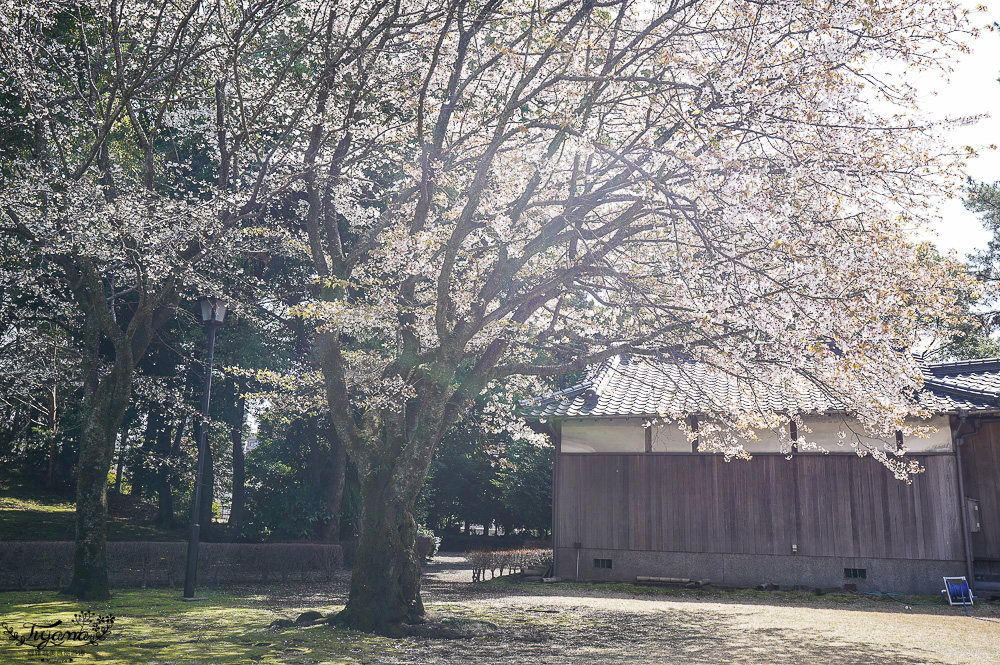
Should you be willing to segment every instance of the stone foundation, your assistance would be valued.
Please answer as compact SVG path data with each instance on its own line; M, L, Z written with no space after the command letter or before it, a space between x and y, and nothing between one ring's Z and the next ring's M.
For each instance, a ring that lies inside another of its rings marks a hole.
M852 583L858 591L879 591L904 594L937 595L943 587L942 576L965 576L964 561L836 557L792 555L766 555L616 550L581 548L579 552L579 580L635 582L637 576L709 579L715 585L755 587L761 584L776 584L784 588L798 586L815 587L841 587ZM555 576L572 581L577 577L577 550L570 548L557 548L555 554ZM847 568L865 570L865 578L845 578ZM611 568L596 568L594 559L611 560Z

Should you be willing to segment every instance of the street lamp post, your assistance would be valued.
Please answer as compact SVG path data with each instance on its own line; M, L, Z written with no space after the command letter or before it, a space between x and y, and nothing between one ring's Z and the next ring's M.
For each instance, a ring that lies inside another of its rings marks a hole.
M214 348L217 328L223 321L226 313L227 303L213 296L200 299L202 318L208 329L207 364L202 404L202 416L198 436L198 451L196 481L187 554L185 585L183 600L197 600L194 596L200 528L199 524L202 493L202 485L210 401L211 379L214 355Z

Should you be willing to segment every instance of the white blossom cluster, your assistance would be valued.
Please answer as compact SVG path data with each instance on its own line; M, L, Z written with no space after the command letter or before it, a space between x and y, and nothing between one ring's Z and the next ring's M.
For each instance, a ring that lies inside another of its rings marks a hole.
M296 305L266 304L275 312L306 317L340 348L325 377L340 428L361 412L426 428L428 440L493 380L578 370L620 352L693 358L738 378L743 393L729 403L711 405L737 433L772 424L776 415L763 398L771 387L818 386L845 404L874 433L894 431L916 407L920 374L908 351L929 319L953 317L955 297L973 287L955 266L909 238L936 215L936 201L961 183L963 154L938 142L938 128L922 119L911 88L882 72L886 63L947 72L948 53L961 46L968 19L953 1L913 2L752 1L567 3L548 0L443 4L421 0L191 5L124 3L113 18L106 3L92 2L94 43L50 38L65 5L49 0L5 0L0 8L1 65L16 74L9 90L29 102L28 124L50 130L44 158L20 162L0 191L0 211L46 251L93 260L116 289L177 276L193 290L212 290L213 281L192 267L208 252L261 248L310 261L314 269ZM718 449L734 451L723 435Z
M323 163L299 212L309 230L314 262L331 289L296 311L354 339L374 391L410 352L429 368L476 361L500 342L504 352L485 371L491 376L573 369L617 351L694 358L738 378L744 393L731 403L711 405L737 433L773 424L777 416L762 398L770 388L818 387L844 402L874 434L896 431L906 416L921 413L913 399L922 379L909 351L929 317L949 317L957 294L972 287L955 266L909 238L935 214L935 199L956 190L963 157L937 142L937 128L922 119L906 84L879 74L885 61L946 70L948 50L957 49L966 18L953 3L723 2L712 3L613 3L600 9L546 2L510 2L478 24L462 12L413 13L404 41L385 35L384 46L335 74L347 89L364 80L372 93L326 109L311 127L327 139L310 164ZM318 223L332 213L349 236ZM720 435L717 449L734 453L733 442ZM868 102L875 96L886 100L887 114Z

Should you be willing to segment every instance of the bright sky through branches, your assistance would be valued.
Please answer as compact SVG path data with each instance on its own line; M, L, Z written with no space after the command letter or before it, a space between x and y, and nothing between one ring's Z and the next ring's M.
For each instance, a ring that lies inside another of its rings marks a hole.
M972 125L953 129L948 134L949 143L958 146L970 146L978 151L978 156L968 161L968 175L976 180L992 182L1000 179L1000 151L987 148L991 143L1000 144L1000 53L1000 30L991 31L987 28L1000 20L1000 3L972 15L971 24L980 29L980 36L971 42L972 53L954 55L954 72L947 83L938 75L929 73L912 81L922 93L920 103L922 110L936 117L952 117L988 114L988 117ZM942 251L955 250L961 258L973 250L984 247L988 237L974 214L965 209L961 200L947 201L941 208L941 219L936 228L938 235L935 241ZM973 11L980 3L973 0L963 0L963 4Z

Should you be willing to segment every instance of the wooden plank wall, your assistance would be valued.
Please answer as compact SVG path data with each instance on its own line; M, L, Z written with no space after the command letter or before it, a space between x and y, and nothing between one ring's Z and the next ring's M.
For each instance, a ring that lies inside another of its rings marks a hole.
M953 455L920 456L925 469L910 486L898 481L875 460L848 455L801 455L789 460L779 455L756 455L753 460L727 462L717 455L597 454L560 454L556 468L556 547L572 547L577 541L586 548L788 555L794 542L800 555L903 558L960 559L964 556L958 520L956 467Z
M981 532L971 534L972 547L974 558L1000 560L1000 423L983 423L978 436L967 438L962 446L962 455L964 487L966 496L980 501L980 512Z

